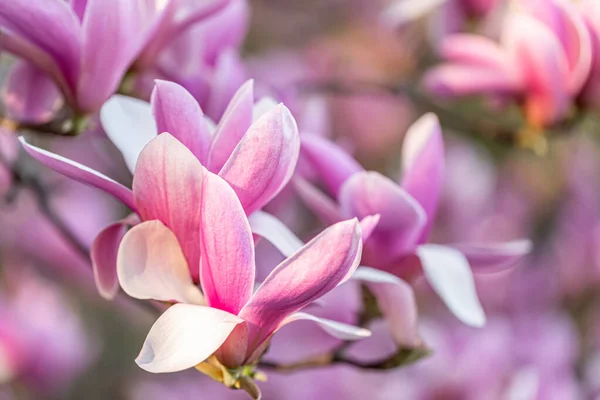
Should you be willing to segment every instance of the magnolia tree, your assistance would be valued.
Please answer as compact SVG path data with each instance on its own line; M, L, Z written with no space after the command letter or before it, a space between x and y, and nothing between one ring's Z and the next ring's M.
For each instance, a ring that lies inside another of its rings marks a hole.
M593 137L600 71L600 2L559 0L399 0L391 2L248 2L244 0L21 0L0 2L1 94L0 145L0 220L0 398L77 398L188 399L237 398L576 399L599 394L597 325L600 277L600 209L596 179L600 164Z

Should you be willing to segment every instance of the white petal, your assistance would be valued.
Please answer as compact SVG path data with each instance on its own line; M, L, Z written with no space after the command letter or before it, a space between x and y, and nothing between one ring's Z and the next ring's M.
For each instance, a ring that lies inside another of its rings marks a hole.
M100 113L100 120L104 130L109 138L122 154L129 169L133 174L139 154L145 145L157 135L157 129L155 121L152 115L151 107L150 103L134 98L121 95L113 95L102 107Z
M425 276L433 288L454 315L465 324L476 327L482 327L485 323L485 315L477 295L473 275L467 260L463 254L456 250L449 247L433 244L421 245L417 250Z
M359 327L324 318L320 318L310 314L302 312L298 312L291 315L284 320L280 326L281 327L292 322L302 320L308 320L314 322L326 332L334 337L343 340L356 340L365 338L371 336L371 332L369 330Z
M176 304L168 309L153 325L148 335L136 362L141 368L149 372L156 373L175 372L190 368L204 361L216 351L226 340L237 325L243 321L241 318L221 310L202 306L183 304Z
M250 215L249 220L252 233L262 237L275 246L284 256L289 257L301 248L304 244L289 228L273 215L262 211L256 211Z
M158 220L144 222L134 227L124 236L119 247L117 258L117 273L120 285L127 294L138 299L151 299L163 301L174 301L201 305L205 304L204 299L199 289L193 284L187 263L175 234Z

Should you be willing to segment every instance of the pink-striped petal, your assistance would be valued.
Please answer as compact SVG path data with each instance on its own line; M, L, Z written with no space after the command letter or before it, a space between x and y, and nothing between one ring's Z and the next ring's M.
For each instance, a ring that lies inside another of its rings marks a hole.
M216 351L227 339L236 326L244 321L240 318L221 310L207 307L185 304L176 304L168 309L153 325L135 362L143 369L149 372L156 373L176 372L190 368L204 361Z
M295 120L287 108L280 104L253 123L235 149L228 160L219 173L234 189L248 215L257 210L261 209L283 189L293 174L298 158L300 144L298 130Z
M114 298L118 291L119 287L117 273L117 257L119 245L129 226L139 223L137 215L133 214L131 216L110 225L105 228L96 236L90 250L90 254L96 286L101 296L109 300Z
M286 257L290 256L300 249L304 244L286 225L274 216L268 213L261 211L256 211L248 217L252 233L264 238L272 244Z
M135 171L135 167L140 154L143 149L157 134L157 129L156 124L152 116L150 103L131 97L119 95L115 95L110 98L102 107L100 111L100 121L105 132L108 137L121 153L131 174Z
M485 323L485 315L478 298L472 273L467 260L463 254L456 250L446 246L427 244L418 247L417 253L426 278L436 292L455 316L465 324L475 327L482 327Z
M396 343L402 346L409 347L417 347L422 344L418 329L418 314L415 296L412 287L400 278L383 271L367 267L359 267L351 278L357 280L364 282L377 300L378 305L383 315L389 322L391 331Z
M117 272L120 285L127 294L135 298L203 305L204 299L198 288L193 284L185 258L175 235L159 221L145 221L134 227L124 236L118 250L117 263Z
M257 290L239 314L249 324L249 341L248 354L252 353L277 327L288 315L292 314L321 297L337 286L346 276L356 269L360 260L362 244L359 222L355 219L338 223L327 229L304 246L299 251L276 267Z
M88 0L82 23L82 39L81 68L78 81L77 96L77 103L80 110L88 112L97 111L108 98L116 92L123 77L136 55L134 51L137 47L142 26L136 1L106 0Z
M343 214L347 216L355 216L362 219L370 215L380 214L380 219L369 240L369 246L381 246L383 251L388 254L398 256L415 246L421 236L427 220L425 212L418 202L407 193L397 184L388 178L376 172L362 172L354 175L346 182L340 191L339 201Z
M209 155L208 168L212 171L220 171L227 161L238 144L246 133L252 122L252 111L254 102L253 85L253 81L249 80L243 85L238 90L231 100L220 121L215 132L214 139Z
M371 215L364 218L360 221L362 235L362 239L363 243L369 238L377 226L379 222L381 217L378 213L374 215Z
M254 245L248 220L238 198L228 183L216 175L205 170L202 191L201 203L195 206L200 207L201 235L199 243L201 248L200 265L200 272L202 288L209 306L221 309L236 315L250 298L254 285L255 272L254 253Z
M508 61L505 50L495 41L484 36L471 34L453 34L444 39L439 50L440 56L447 61L467 65L484 67L501 72L505 72L509 71Z
M136 205L142 220L158 220L164 223L176 236L184 252L193 279L196 283L199 279L200 241L200 205L202 195L203 167L189 149L168 133L163 133L152 140L144 149L139 157L133 179L133 191Z
M31 43L49 55L53 59L67 82L71 92L75 92L79 70L81 29L79 21L67 2L59 0L21 0L17 1L4 1L0 7L0 29L7 30L12 34L20 37Z
M526 115L532 125L543 126L554 123L567 114L570 105L569 72L568 62L558 39L548 27L533 17L522 13L515 14L506 19L504 30L505 34L503 38L513 63L518 66L525 91L524 105Z
M157 127L159 133L168 132L186 146L199 159L202 164L206 163L210 146L212 141L212 137L204 118L204 115L198 103L186 89L176 83L167 81L157 80L152 95L151 105Z
M340 147L327 139L317 135L303 134L301 140L301 157L307 159L312 167L318 172L320 178L325 185L330 195L336 197L343 183L356 172L365 171L362 167L356 160Z
M492 273L502 271L513 267L527 255L531 252L532 244L530 240L517 240L512 242L500 243L463 243L450 245L454 248L460 251L466 258L474 273Z
M88 167L63 157L27 143L23 137L18 138L26 151L34 158L48 167L61 174L77 181L99 189L113 196L122 202L133 211L137 211L134 201L132 191L121 184L102 174Z
M401 186L415 199L420 203L427 216L427 223L420 237L421 243L426 240L436 215L444 177L444 147L441 128L436 114L428 113L415 122L409 129L405 137L402 152L402 166L403 176Z
M58 110L63 106L63 100L60 91L53 80L49 75L32 64L24 61L18 60L11 67L4 82L1 95L4 108L5 115L11 118L22 122L37 123L42 123L50 121Z

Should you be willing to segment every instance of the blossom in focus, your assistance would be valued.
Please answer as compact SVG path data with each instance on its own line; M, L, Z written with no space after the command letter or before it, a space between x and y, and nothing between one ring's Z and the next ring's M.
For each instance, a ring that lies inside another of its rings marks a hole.
M379 214L381 219L365 243L363 254L363 264L389 273L408 281L424 275L452 312L465 323L475 326L483 325L485 317L477 297L471 269L477 272L492 272L505 269L513 265L524 255L528 253L531 245L527 240L504 243L462 243L450 245L427 244L437 210L444 172L444 152L441 131L436 117L429 113L416 122L409 130L405 138L402 156L403 175L399 184L376 172L368 172L342 150L325 139L306 135L302 137L302 157L310 161L319 174L321 180L328 192L337 202L333 201L305 180L298 177L295 182L298 193L311 210L329 223L353 216L360 218L369 215Z
M223 118L216 127L205 118L197 102L185 89L174 83L158 81L153 96L152 105L135 99L118 97L108 102L102 111L101 119L109 137L121 151L128 166L133 173L133 191L108 177L83 165L31 145L22 140L27 152L51 168L69 177L108 192L129 207L135 214L106 227L97 237L91 249L91 253L97 285L102 295L109 298L114 296L118 287L115 268L117 247L127 227L142 221L155 219L161 211L148 202L155 191L159 190L167 200L185 195L185 206L175 215L161 215L161 221L172 230L180 240L190 266L193 279L198 282L200 272L193 266L198 265L200 250L198 246L198 222L190 217L196 213L200 190L191 191L191 197L185 194L202 183L193 175L182 177L174 175L172 179L165 179L178 171L169 169L170 165L157 154L155 159L147 159L140 165L142 149L161 132L168 132L173 141L194 155L192 162L199 162L210 171L217 173L230 184L238 196L247 215L255 214L251 220L261 227L261 234L279 243L286 240L278 234L282 224L258 211L282 190L292 175L298 158L299 144L297 128L294 119L285 106L266 101L260 102L254 107L251 81L241 87L232 100ZM182 162L176 159L167 161Z
M483 36L470 34L459 34L447 36L440 45L440 54L445 62L429 71L424 78L425 87L433 94L443 97L454 97L481 94L496 100L512 99L520 103L526 118L532 127L540 128L557 123L568 116L573 102L580 92L589 74L591 65L591 47L590 38L583 17L574 4L560 0L541 1L535 0L521 0L505 16L500 43Z
M15 66L3 97L13 107L23 110L23 103L28 105L24 111L25 120L47 119L47 114L55 111L60 92L68 105L78 113L92 113L97 111L108 98L116 92L125 74L135 60L137 64L144 64L156 58L161 50L181 34L220 10L228 4L228 0L218 0L207 2L195 2L179 0L123 1L113 0L109 3L99 0L78 1L46 0L25 0L17 2L4 2L0 7L0 29L2 33L0 48L26 61Z
M186 148L168 134L161 134L148 145L140 157L140 169L145 170L161 159L166 160L171 172L180 172L165 179L197 196L194 211L189 209L187 196L166 199L161 192L151 191L148 205L156 211L155 220L147 220L131 229L122 240L118 251L117 266L119 281L126 293L135 298L175 302L154 324L136 361L144 369L150 372L173 372L194 367L229 386L242 387L246 370L239 368L255 363L265 350L270 337L279 327L296 320L307 319L322 325L330 333L349 339L368 336L368 331L297 312L334 288L352 275L360 260L362 242L360 225L356 219L341 222L327 229L274 269L254 292L255 268L254 245L250 225L237 195L225 180L205 169ZM198 222L198 235L187 235L182 239L160 221L185 216L192 224ZM201 252L196 265L190 265L182 245L191 239L197 239ZM194 283L190 271L199 271L202 292ZM189 177L182 182L173 182L175 177ZM136 175L136 179L150 178Z

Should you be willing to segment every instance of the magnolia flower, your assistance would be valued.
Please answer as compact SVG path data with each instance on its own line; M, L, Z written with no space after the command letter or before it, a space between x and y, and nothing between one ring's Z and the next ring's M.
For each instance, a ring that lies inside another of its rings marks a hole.
M146 64L157 57L161 50L179 35L223 8L230 1L218 0L207 2L176 0L125 1L115 0L105 1L97 0L77 1L49 0L24 0L16 2L4 2L0 7L0 48L14 54L35 66L35 70L29 71L31 82L39 82L29 94L40 97L36 102L53 104L58 93L52 84L59 88L66 102L78 113L89 113L97 111L110 96L115 93L128 69L137 58L136 64ZM43 92L36 92L41 81ZM22 77L22 74L12 74L13 78Z
M242 372L239 368L256 362L265 350L271 335L280 327L295 320L308 319L320 324L329 332L347 339L368 336L368 331L325 320L297 311L321 297L348 278L358 266L362 245L360 225L356 219L339 223L327 229L274 269L254 293L255 271L254 243L246 213L236 193L225 180L205 169L187 148L166 132L152 140L142 152L134 178L134 194L142 214L150 216L144 222L132 228L124 237L118 250L117 267L119 281L126 293L135 298L175 302L154 324L136 361L144 369L151 372L173 372L199 365L198 369L228 384L226 370L237 380ZM170 191L155 190L160 179L166 180ZM192 258L186 250L190 245L199 250L199 258ZM194 274L199 274L202 291L194 284ZM214 371L217 365L227 369Z
M590 38L582 17L573 4L560 0L521 0L518 7L508 13L504 22L500 43L482 36L462 34L448 36L441 45L440 52L446 62L428 72L425 78L425 85L431 93L444 97L483 94L499 99L511 98L521 102L527 119L533 127L538 128L558 122L568 114L572 100L578 95L590 71L591 57Z
M302 156L313 164L330 194L337 199L337 204L302 178L295 179L296 188L306 204L327 222L334 222L352 216L361 218L367 215L380 214L379 222L365 243L363 261L365 265L384 271L409 281L423 274L453 313L466 324L480 326L484 324L485 316L477 297L471 269L483 272L491 272L501 270L511 266L530 250L530 242L525 240L501 244L482 243L447 246L427 243L437 209L444 172L444 163L442 135L437 116L428 113L412 126L405 137L402 156L403 176L400 184L376 172L364 171L360 165L339 148L322 138L306 135L302 136Z
M247 215L253 214L252 220L261 236L267 236L276 244L286 247L288 236L278 221L270 215L257 212L285 186L294 171L299 151L298 131L294 119L285 106L264 102L259 103L254 111L257 118L253 123L252 81L245 84L235 95L213 133L198 104L188 92L177 84L158 80L152 99L152 104L120 96L111 99L102 110L101 119L109 137L121 151L133 175L133 191L111 179L85 166L31 145L22 138L22 143L30 154L51 168L69 177L110 193L131 209L135 215L110 225L99 234L92 246L91 253L97 285L102 295L112 299L118 288L115 265L118 245L126 228L139 222L158 219L171 229L180 241L194 282L199 282L200 276L197 266L200 255L197 213L201 181L195 172L183 168L185 163L199 163L226 180L236 192ZM169 132L165 147L171 149L169 160L155 148L155 153L141 151L159 132ZM154 196L162 196L167 203L184 200L178 207L155 208ZM150 108L156 117L154 122Z

